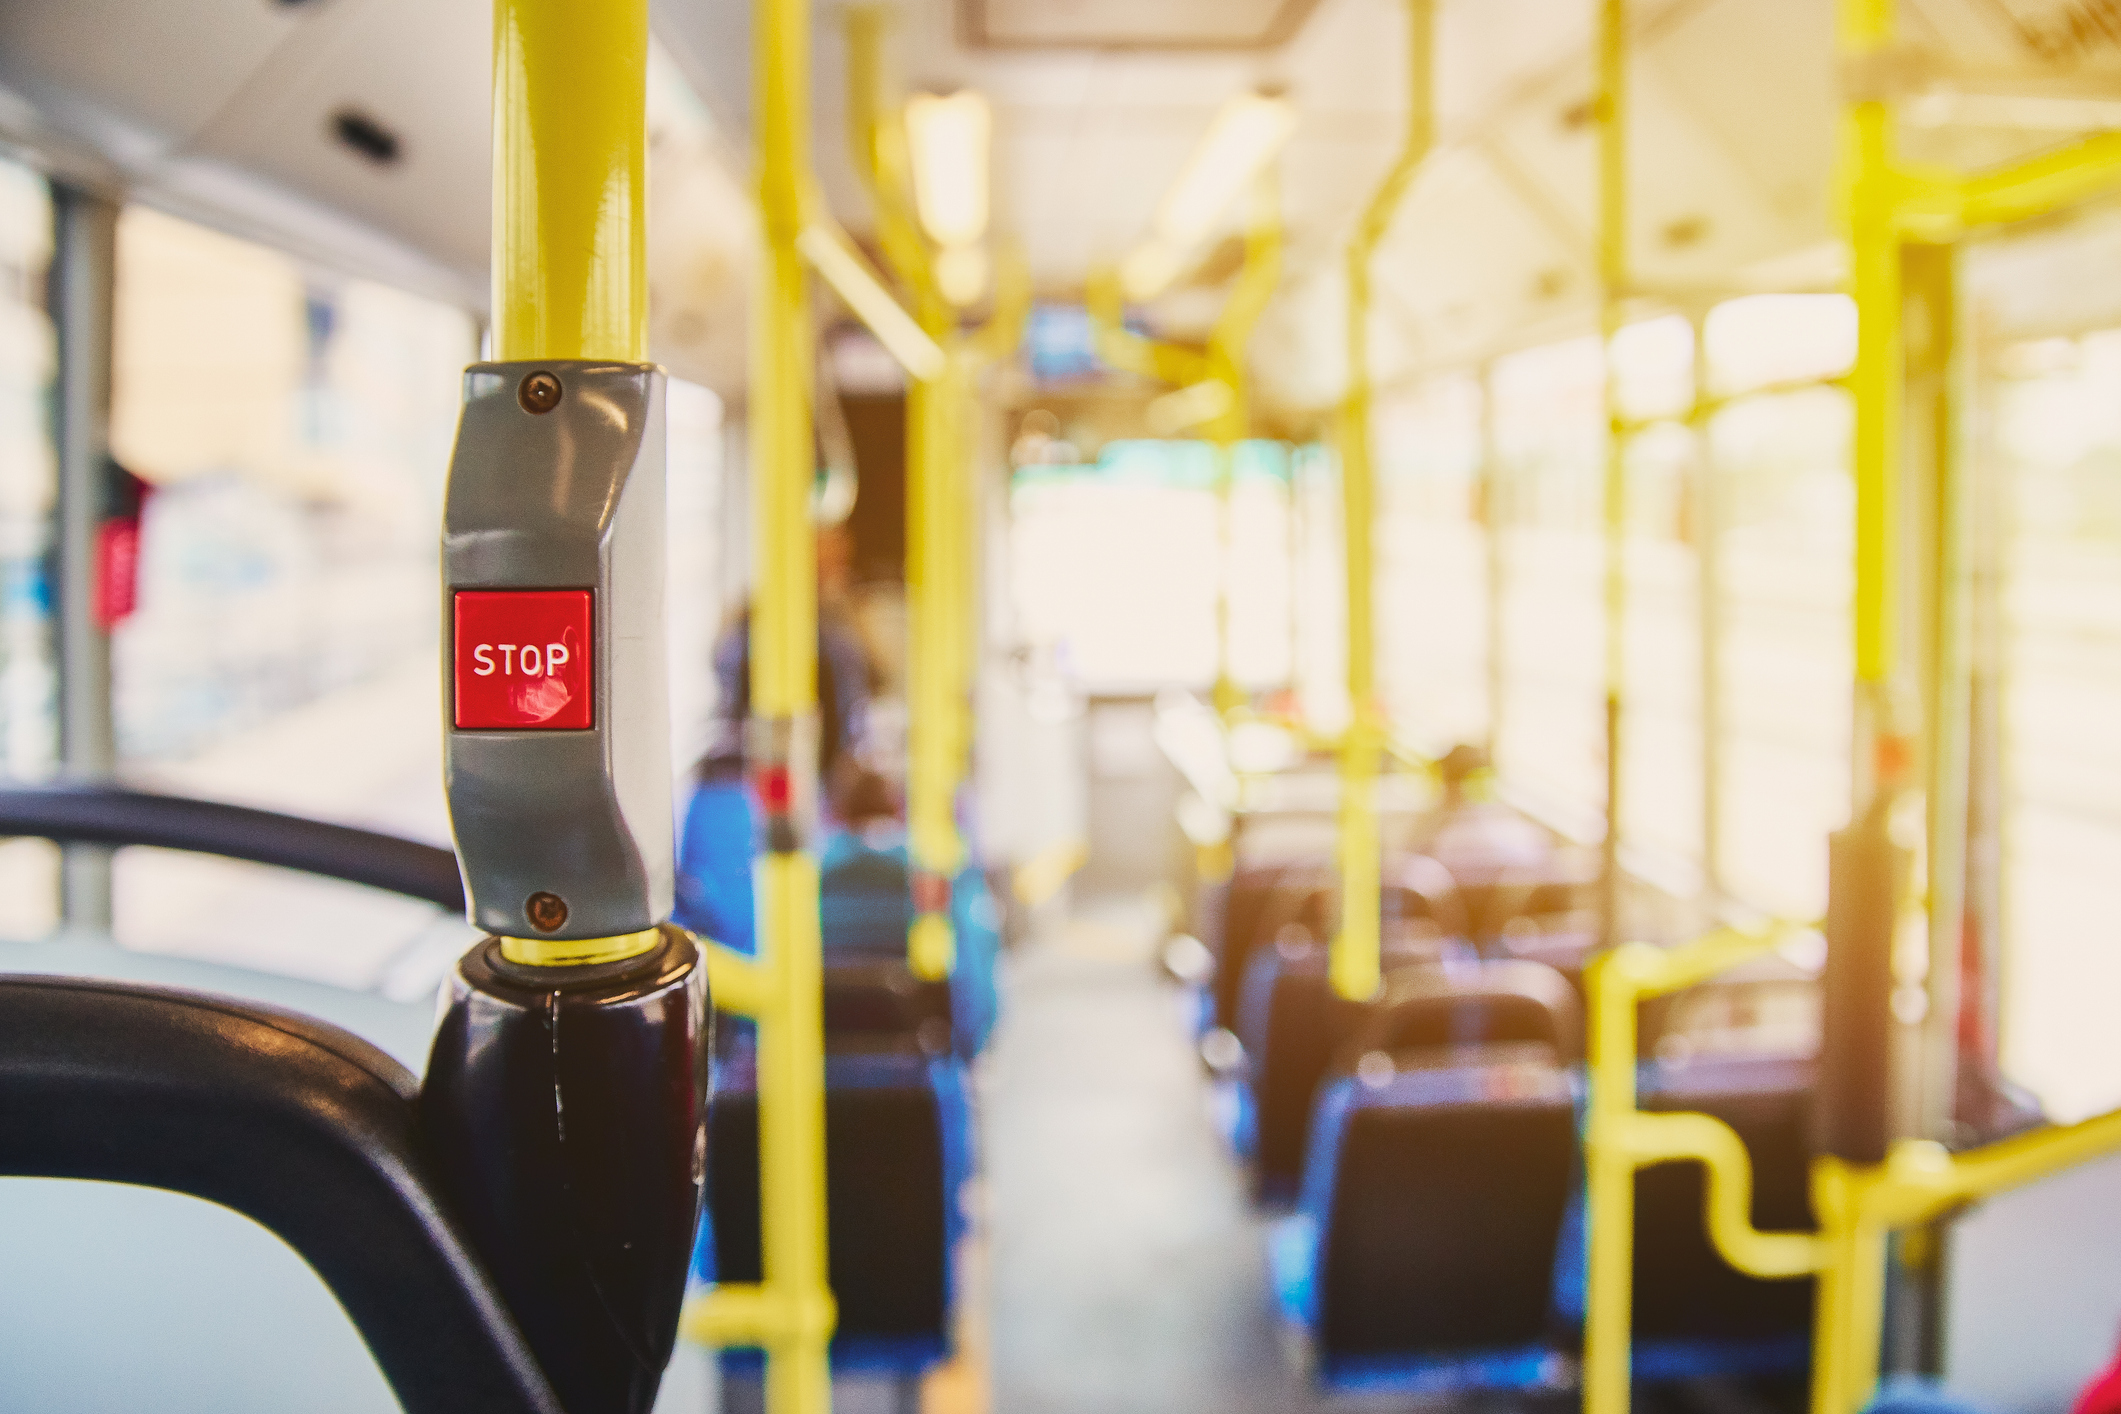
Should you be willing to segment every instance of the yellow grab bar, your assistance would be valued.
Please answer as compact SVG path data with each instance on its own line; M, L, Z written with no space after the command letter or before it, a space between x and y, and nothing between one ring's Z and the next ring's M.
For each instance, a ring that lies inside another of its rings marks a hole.
M1339 863L1341 900L1338 927L1331 944L1329 971L1335 991L1357 1001L1374 995L1381 984L1381 838L1375 785L1388 735L1375 695L1374 468L1370 442L1369 324L1372 259L1400 202L1434 143L1433 85L1434 0L1409 0L1409 118L1401 151L1370 200L1348 249L1348 382L1341 412L1341 461L1346 612L1346 667L1351 719L1340 744Z
M822 969L817 863L801 838L776 838L754 865L760 955L749 961L710 944L706 961L720 1004L752 1014L757 1024L762 1283L714 1288L688 1302L680 1327L689 1337L712 1344L755 1344L767 1351L766 1397L769 1414L825 1414L831 1403L828 1345L836 1315L828 1283L825 1203ZM763 247L751 331L750 400L757 570L750 637L753 718L786 750L796 830L815 787L814 731L817 621L814 533L809 510L814 470L810 400L814 367L802 239L809 190L809 6L806 0L754 0L753 85Z
M1706 1222L1712 1241L1727 1262L1758 1277L1791 1277L1820 1270L1828 1252L1813 1234L1762 1232L1750 1220L1751 1170L1749 1158L1736 1132L1708 1115L1643 1113L1637 1107L1637 1009L1641 1000L1686 988L1777 947L1802 929L1795 924L1776 924L1757 932L1726 928L1681 948L1664 950L1640 943L1629 943L1595 957L1584 971L1590 1010L1589 1053L1590 1093L1585 1134L1587 1189L1588 1263L1583 1377L1585 1414L1626 1414L1630 1406L1635 1172L1640 1167L1673 1160L1699 1160L1709 1171Z
M857 316L907 374L916 380L929 381L942 376L947 355L941 345L899 304L837 224L813 218L797 239L798 249L851 312Z

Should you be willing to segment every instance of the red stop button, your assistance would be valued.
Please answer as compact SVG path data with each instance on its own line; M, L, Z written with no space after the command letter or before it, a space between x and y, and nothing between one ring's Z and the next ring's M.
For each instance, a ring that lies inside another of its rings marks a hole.
M454 594L454 725L460 729L590 729L593 725L593 599L588 590L526 591L461 591Z

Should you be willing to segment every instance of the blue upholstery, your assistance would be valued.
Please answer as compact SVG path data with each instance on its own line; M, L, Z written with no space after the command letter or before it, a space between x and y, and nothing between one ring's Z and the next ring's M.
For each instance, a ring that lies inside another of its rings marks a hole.
M820 856L821 922L827 955L857 953L880 958L903 957L913 916L908 851L903 841L875 846L852 832L840 831L828 836ZM981 871L968 863L953 880L951 912L958 957L950 981L955 1053L969 1060L984 1048L998 1013L995 968L1000 946L1000 914Z
M1865 1414L1991 1414L1985 1407L1970 1401L1934 1380L1899 1374L1885 1379L1870 1404L1866 1407Z

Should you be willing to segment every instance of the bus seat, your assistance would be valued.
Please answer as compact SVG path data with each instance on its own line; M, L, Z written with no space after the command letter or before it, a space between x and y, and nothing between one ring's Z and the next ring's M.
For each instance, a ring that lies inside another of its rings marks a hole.
M1451 1047L1390 1056L1362 1051L1353 1075L1340 1068L1322 1089L1313 1123L1298 1212L1276 1226L1270 1256L1283 1314L1310 1337L1319 1383L1331 1391L1408 1393L1541 1387L1560 1382L1566 1369L1553 1344L1553 1274L1576 1179L1576 1086L1545 1042Z
M1221 939L1208 941L1217 954L1214 1023L1237 1030L1241 1021L1245 972L1253 951L1278 938L1287 927L1299 926L1318 938L1330 937L1336 925L1340 870L1328 861L1315 860L1276 865L1270 875L1250 875L1243 867L1232 877ZM1381 921L1387 938L1404 931L1439 937L1462 936L1465 922L1464 909L1448 872L1423 855L1399 855L1384 862L1380 890Z
M826 838L820 856L820 920L827 978L827 1032L834 1030L835 974L844 974L837 988L844 1024L871 1031L876 1025L859 1020L858 988L889 977L874 969L896 962L903 973L908 933L914 916L907 851L903 843L872 844L851 831L835 831ZM913 1029L937 1017L949 1030L958 1054L968 1060L983 1049L999 1011L994 965L1000 945L999 916L982 870L969 862L954 880L951 908L958 959L944 991L947 1001L940 1013L927 1009L911 1019ZM703 786L687 823L702 816L710 786Z
M1297 1196L1314 1096L1336 1052L1370 1005L1341 998L1332 988L1328 972L1328 948L1300 926L1290 926L1272 945L1255 949L1248 964L1241 1000L1238 1033L1244 1045L1242 1126L1235 1143L1239 1153L1251 1161L1255 1197L1265 1204L1287 1204Z
M955 1251L964 1226L958 1194L972 1167L970 1119L962 1064L949 1055L931 1056L898 1041L840 1042L826 1058L826 1129L828 1278L839 1308L831 1355L835 1372L915 1375L949 1358ZM699 1281L753 1282L761 1279L756 1054L747 1047L719 1067L710 1121L708 1200L693 1264ZM723 1355L725 1372L755 1375L763 1359L757 1350L732 1350Z
M1211 984L1210 1024L1235 1029L1245 965L1253 946L1272 937L1259 932L1270 898L1299 870L1306 881L1324 884L1324 872L1317 864L1293 864L1282 859L1260 864L1241 862L1221 889L1213 932L1201 938L1217 960ZM1286 883L1294 886L1298 880L1292 877Z
M828 1048L837 1049L844 1043L868 1044L891 1038L911 1038L922 1051L935 1055L948 1050L953 1000L948 982L917 979L900 959L886 958L830 959L823 976L823 1009Z
M1726 973L1680 991L1645 1001L1642 1014L1642 1054L1670 1061L1700 1055L1746 1055L1801 1056L1817 1054L1821 1039L1822 997L1819 976L1777 955L1756 958Z
M1576 1063L1583 1055L1583 1020L1578 996L1559 972L1542 964L1523 960L1475 960L1429 968L1410 968L1392 974L1364 1026L1347 1044L1351 1057L1375 1052L1393 1056L1459 1046L1531 1043L1549 1047L1558 1064Z
M1808 1362L1814 1284L1810 1279L1762 1280L1741 1273L1723 1261L1706 1233L1704 1172L1697 1163L1673 1163L1643 1169L1637 1174L1634 1319L1637 1378L1645 1381L1802 1371ZM1752 1216L1755 1226L1772 1230L1811 1230L1817 1227L1810 1208L1808 1119L1815 1064L1808 1055L1705 1054L1643 1065L1640 1103L1646 1111L1706 1113L1726 1122L1738 1132L1752 1158L1754 1181Z
M1600 944L1596 929L1567 926L1549 931L1530 920L1525 920L1525 926L1505 926L1490 955L1505 959L1535 962L1551 968L1566 979L1581 1001L1585 996L1583 973L1586 963Z

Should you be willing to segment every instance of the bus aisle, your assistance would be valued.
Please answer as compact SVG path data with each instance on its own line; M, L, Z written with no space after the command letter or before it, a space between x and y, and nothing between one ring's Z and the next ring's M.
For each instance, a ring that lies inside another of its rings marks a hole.
M1034 933L1010 959L1004 1011L982 1096L993 1284L993 1408L1019 1414L1243 1414L1313 1407L1273 1325L1264 1250L1264 1220L1245 1201L1243 1177L1211 1127L1203 1078L1172 990L1155 965L1165 914L1146 894L1077 897L1072 915Z

